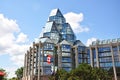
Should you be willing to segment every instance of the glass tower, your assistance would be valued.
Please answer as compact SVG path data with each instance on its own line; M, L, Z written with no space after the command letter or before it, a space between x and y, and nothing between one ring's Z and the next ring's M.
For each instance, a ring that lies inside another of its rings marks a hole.
M43 29L41 33L40 40L43 44L44 42L44 54L42 51L43 56L39 58L42 58L40 59L45 58L40 62L42 62L41 66L44 66L42 70L44 71L42 71L43 73L41 74L51 74L51 69L53 73L53 71L54 66L55 67L60 68L66 69L64 70L69 71L75 67L74 62L75 58L73 57L74 53L72 50L72 46L78 45L77 44L77 42L76 37L69 23L66 23L66 21L64 17L60 11L59 9L55 9L53 10L52 10L49 17L47 22L43 28ZM52 57L51 60L51 64L47 64L47 57L44 55L48 55L49 53ZM50 46L53 50L50 51ZM83 47L79 47L80 50ZM82 61L80 61L81 59L77 60L80 62ZM55 49L56 47L57 45L57 49ZM49 42L46 41L49 40ZM82 46L86 47L83 45L82 45ZM51 47L50 45L51 43ZM46 48L47 47L49 48Z

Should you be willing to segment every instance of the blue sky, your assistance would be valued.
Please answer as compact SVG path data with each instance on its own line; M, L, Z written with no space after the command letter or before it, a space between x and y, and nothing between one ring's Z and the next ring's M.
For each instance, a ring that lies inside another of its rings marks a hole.
M101 40L106 39L119 38L120 36L120 30L119 32L120 26L120 0L72 0L46 0L1 0L0 3L0 67L4 68L9 72L16 70L18 67L22 66L23 62L24 55L23 51L24 52L26 51L27 47L31 45L34 40L35 42L35 38L38 38L42 28L45 24L49 16L50 12L52 9L59 8L63 14L65 16L71 13L72 13L75 14L78 21L75 23L75 21L71 22L73 21L69 22L74 25L75 24L79 24L76 27L80 27L75 29L82 29L84 30L82 31L78 30L79 32L76 31L75 34L76 32L77 39L81 40L85 45L89 40L99 39ZM9 73L9 76L13 76L14 75L13 73ZM73 30L75 28L74 26L72 26ZM87 28L86 32L84 29ZM70 15L73 16L72 14Z

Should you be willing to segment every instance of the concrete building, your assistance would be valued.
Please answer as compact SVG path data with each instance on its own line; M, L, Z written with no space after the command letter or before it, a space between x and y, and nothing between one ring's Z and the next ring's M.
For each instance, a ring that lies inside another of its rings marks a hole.
M90 45L87 51L88 57L88 63L93 67L97 67L105 69L109 71L111 68L112 72L111 74L114 73L114 79L116 80L120 80L119 75L120 77L120 38L116 38L118 39L111 39L98 41L100 40L98 40L92 43L92 45Z
M56 9L52 10L48 19L48 20L42 30L40 37L37 42L33 42L33 46L31 46L25 55L24 65L23 80L48 80L48 76L54 73L58 69L64 69L67 71L69 71L75 68L80 64L83 63L87 63L91 65L93 67L97 67L109 70L110 69L112 69L114 73L115 80L117 80L117 75L119 75L119 71L115 70L119 67L120 67L120 51L120 39L105 40L93 42L89 47L86 47L80 40L76 40L76 37L69 23L66 23L66 21L59 9Z

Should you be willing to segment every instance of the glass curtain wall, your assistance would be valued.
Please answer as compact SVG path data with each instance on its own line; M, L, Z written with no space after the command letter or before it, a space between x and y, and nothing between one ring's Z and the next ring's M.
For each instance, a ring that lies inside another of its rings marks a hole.
M53 71L52 70L51 66L54 66L54 61L53 63L54 59L54 44L52 43L44 43L44 44L43 48L44 46L43 51L41 48L41 58L40 56L41 60L41 65L43 72L43 74L48 75L52 74ZM50 63L47 62L47 58L49 54L51 58L50 60Z
M65 40L66 40L73 43L73 41L74 43L76 39L76 35L75 37L73 30L72 32L71 26L67 23L63 23L65 24L62 24L62 28L60 33L62 34L62 39Z
M87 63L90 64L90 49L86 48L87 54L86 52L87 59Z
M78 46L78 62L79 64L83 63L87 63L87 56L85 52L86 47L84 46Z
M71 52L71 46L66 44L62 44L61 46L62 54L62 68L66 70L66 71L70 71L72 69L72 65Z
M98 49L99 63L101 68L108 70L111 68L113 69L112 66L113 68L112 61L112 56L111 52L110 47L99 47Z
M115 65L117 76L120 76L120 60L119 56L120 58L119 47L115 46L112 47L113 51L114 59Z
M97 67L96 62L96 52L95 48L92 49L93 61L93 67Z
M62 14L59 10L59 8L56 12L56 14L49 17L49 21L55 21L55 23L60 24L67 22L65 20L65 19Z

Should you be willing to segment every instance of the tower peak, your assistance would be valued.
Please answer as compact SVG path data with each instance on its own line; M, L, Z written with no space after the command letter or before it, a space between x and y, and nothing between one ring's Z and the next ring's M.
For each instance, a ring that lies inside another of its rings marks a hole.
M50 14L48 20L49 21L54 21L58 24L61 24L66 22L66 21L63 15L59 9L53 9Z
M54 9L53 9L50 14L50 16L55 16L59 10L58 8Z

